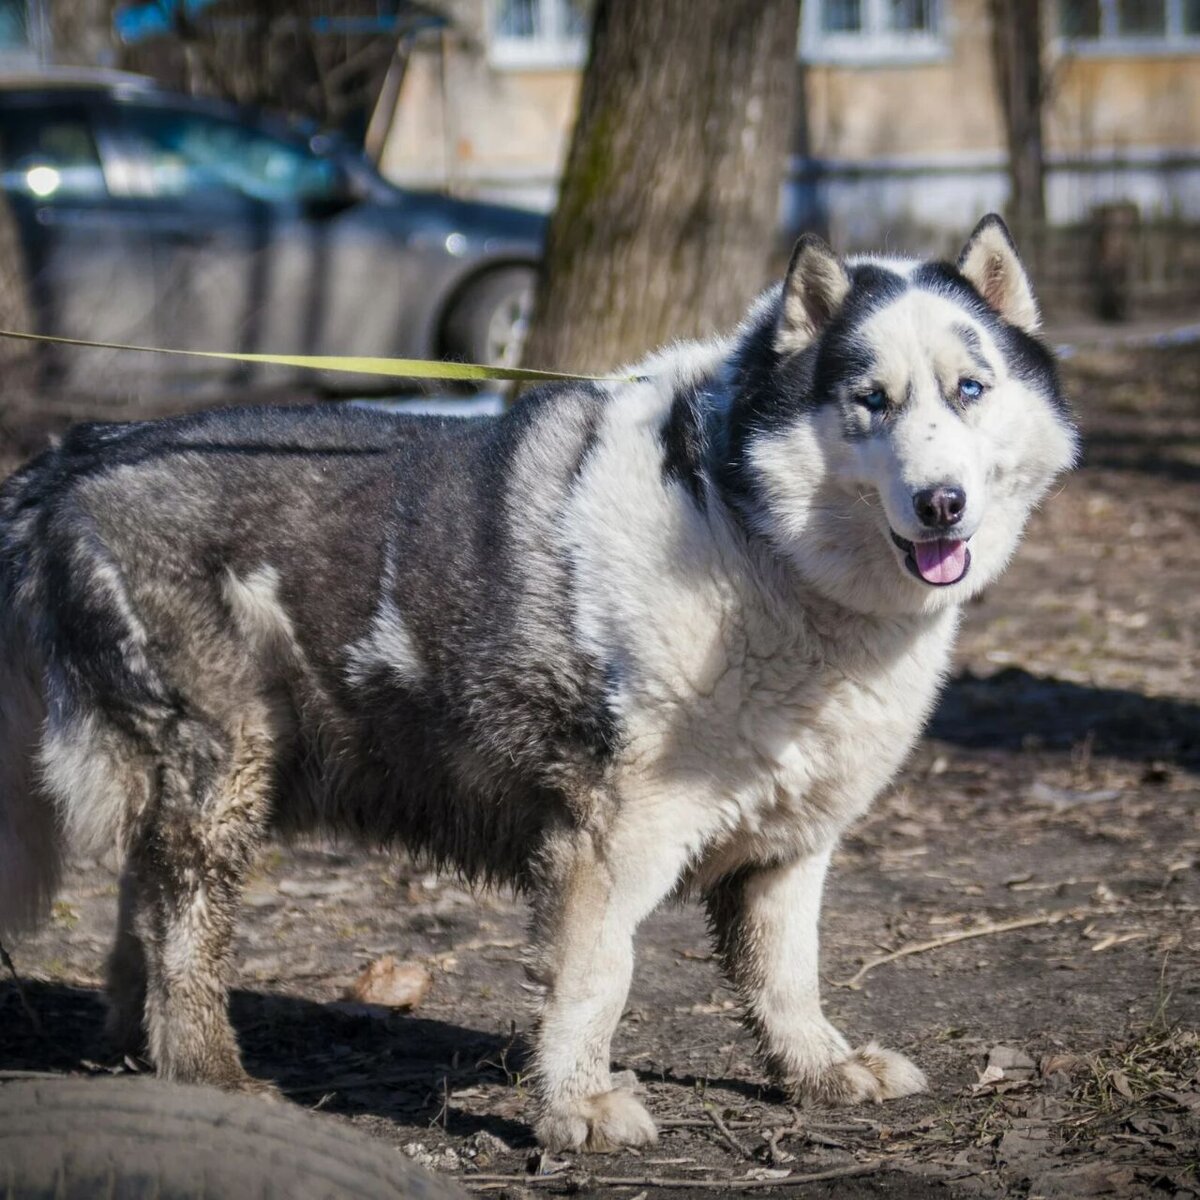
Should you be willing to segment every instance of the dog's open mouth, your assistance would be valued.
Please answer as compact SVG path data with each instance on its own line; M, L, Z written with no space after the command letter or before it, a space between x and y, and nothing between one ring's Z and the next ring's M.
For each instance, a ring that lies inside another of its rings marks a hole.
M968 573L972 559L965 539L938 538L914 543L890 531L893 542L905 555L905 564L910 571L923 582L932 586L948 586L961 581Z

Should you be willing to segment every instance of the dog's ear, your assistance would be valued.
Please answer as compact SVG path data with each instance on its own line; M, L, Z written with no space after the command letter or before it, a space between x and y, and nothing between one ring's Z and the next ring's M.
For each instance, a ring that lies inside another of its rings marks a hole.
M1027 332L1034 332L1040 324L1040 315L1029 280L1007 227L1001 217L992 212L983 218L972 232L956 264L960 272L975 288L986 303L1006 321Z
M775 343L777 351L786 354L802 350L816 338L839 308L850 289L850 280L843 266L829 246L815 234L803 234L794 247L783 287L782 303L777 324Z

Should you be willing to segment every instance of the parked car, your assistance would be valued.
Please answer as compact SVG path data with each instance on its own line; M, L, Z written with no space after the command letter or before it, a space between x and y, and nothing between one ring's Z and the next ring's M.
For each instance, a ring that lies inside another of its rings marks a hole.
M544 218L535 213L394 187L349 145L229 103L174 94L140 77L111 72L68 72L0 80L0 252L0 326L102 341L137 342L191 349L454 358L506 365L519 358L544 231ZM200 373L244 374L245 367L157 356L108 355L98 372L95 353L62 350L48 352L59 373L95 388Z

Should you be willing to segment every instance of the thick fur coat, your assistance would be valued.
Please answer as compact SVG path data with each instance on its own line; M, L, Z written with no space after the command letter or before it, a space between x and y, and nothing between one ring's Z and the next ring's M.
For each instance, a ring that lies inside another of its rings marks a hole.
M405 846L474 879L514 882L533 903L531 974L545 986L535 1043L536 1133L548 1147L593 1148L653 1141L655 1126L638 1100L611 1084L608 1048L630 984L634 928L665 896L690 890L707 906L718 951L773 1075L796 1094L831 1103L900 1096L925 1085L913 1063L872 1043L855 1051L820 1012L817 925L824 871L840 834L889 782L919 734L947 668L960 606L1004 568L1031 509L1074 456L1075 439L1026 278L1001 222L986 218L956 264L838 259L817 239L801 239L785 283L766 294L731 338L673 347L640 366L632 383L541 388L499 419L422 420L336 407L226 411L155 423L80 426L0 488L0 931L27 927L47 905L63 846L120 847L126 864L110 979L112 1036L149 1054L164 1076L250 1089L226 1013L230 941L241 883L267 831L325 831Z

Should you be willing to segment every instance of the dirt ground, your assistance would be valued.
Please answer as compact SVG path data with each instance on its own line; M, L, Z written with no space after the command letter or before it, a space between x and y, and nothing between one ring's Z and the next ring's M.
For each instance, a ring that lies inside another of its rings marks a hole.
M912 1055L930 1075L929 1094L868 1109L800 1112L764 1084L694 907L663 910L642 929L635 983L615 1043L615 1069L632 1072L662 1130L659 1146L645 1152L549 1159L533 1151L522 1071L530 999L520 964L525 909L508 895L473 895L402 860L335 847L271 848L250 890L240 933L235 1018L251 1071L276 1080L291 1100L353 1124L475 1190L516 1197L535 1191L641 1198L684 1194L867 1197L1200 1196L1200 655L1200 348L1082 352L1066 365L1088 444L1084 466L1038 516L1010 573L969 612L954 680L909 767L837 855L823 920L827 1012L856 1041L873 1036ZM42 1033L26 1017L15 983L0 981L0 1071L128 1071L104 1055L99 977L116 905L112 863L74 863L48 928L11 949ZM416 1013L401 1015L339 1000L357 971L384 953L429 965L436 984ZM36 418L0 411L11 460L62 418L44 411Z

